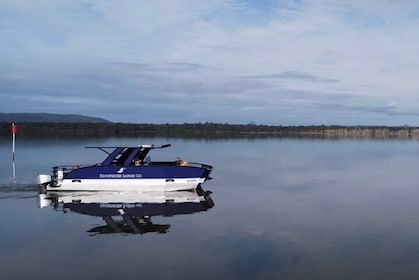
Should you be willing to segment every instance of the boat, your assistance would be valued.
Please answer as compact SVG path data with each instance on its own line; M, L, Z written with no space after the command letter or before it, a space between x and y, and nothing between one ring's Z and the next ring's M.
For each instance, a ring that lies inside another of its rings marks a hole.
M38 184L42 190L49 191L175 191L194 190L203 183L211 178L209 176L213 168L211 165L186 161L179 158L171 161L153 161L149 155L152 150L166 148L172 146L169 144L159 146L151 145L143 145L126 147L126 146L109 147L97 146L85 148L94 148L106 152L107 156L103 162L88 166L78 165L54 166L51 175L42 174L38 175Z
M54 210L61 210L65 213L69 212L96 217L101 217L106 224L97 226L87 230L91 235L119 233L126 234L143 234L152 232L161 233L167 233L171 224L157 224L152 222L152 217L160 216L165 217L170 217L182 214L191 214L206 211L214 207L214 203L211 197L211 192L198 188L197 191L157 192L57 192L41 193L38 198L38 207L43 208L52 206Z

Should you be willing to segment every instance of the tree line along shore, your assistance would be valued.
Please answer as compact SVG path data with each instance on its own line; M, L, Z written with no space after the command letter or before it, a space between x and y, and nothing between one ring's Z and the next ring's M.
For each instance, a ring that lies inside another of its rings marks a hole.
M137 137L141 136L160 137L180 137L203 138L221 138L244 137L294 137L319 138L419 138L419 127L409 127L405 126L399 127L381 127L377 126L371 127L359 126L361 127L331 126L281 126L259 125L250 124L248 125L209 123L160 124L104 123L28 123L17 123L18 131L18 136L24 138L58 138L62 137L71 138L98 137ZM11 123L0 122L0 137L7 137L11 135Z

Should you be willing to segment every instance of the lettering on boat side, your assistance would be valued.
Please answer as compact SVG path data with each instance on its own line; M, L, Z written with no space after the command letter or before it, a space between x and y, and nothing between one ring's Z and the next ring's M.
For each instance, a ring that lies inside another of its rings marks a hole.
M142 174L138 173L134 174L113 174L115 173L106 174L100 173L99 176L100 179L129 179L142 178Z

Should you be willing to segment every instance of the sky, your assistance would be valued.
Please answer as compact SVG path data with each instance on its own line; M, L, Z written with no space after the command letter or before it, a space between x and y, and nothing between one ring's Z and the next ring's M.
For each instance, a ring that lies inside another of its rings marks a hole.
M418 1L366 0L210 0L124 0L120 1L100 0L40 0L36 1L12 0L0 0L0 112L35 112L77 114L99 117L115 122L150 123L185 123L208 122L246 124L250 123L276 125L403 125L419 126L419 5Z

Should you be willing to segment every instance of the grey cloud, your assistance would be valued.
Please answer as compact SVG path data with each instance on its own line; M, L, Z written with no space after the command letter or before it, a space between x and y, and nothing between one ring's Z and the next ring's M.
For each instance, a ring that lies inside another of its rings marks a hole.
M267 107L266 102L271 103L283 98L291 99L296 98L324 98L309 92L293 91L274 87L267 81L225 75L212 69L207 70L205 66L197 64L180 63L174 64L152 65L132 63L114 63L108 64L84 67L73 72L67 72L55 71L37 75L31 79L19 81L2 78L1 88L3 92L13 93L17 99L21 93L24 100L29 92L43 98L41 103L61 103L71 97L76 104L79 98L80 103L86 102L88 107L95 99L99 100L94 104L98 107L109 105L110 109L123 106L131 107L135 104L142 106L154 104L163 105L167 103L172 104L190 106L202 104L217 104L217 106L230 105L236 108L252 106ZM200 70L199 74L194 70Z
M362 112L371 115L371 113L376 114L382 114L390 116L419 116L419 112L416 107L412 108L409 108L405 106L396 106L395 104L381 105L360 105L360 103L365 103L367 100L358 100L354 98L351 103L338 103L334 102L316 103L315 106L319 108L325 109L327 108L335 110L343 110L349 112Z
M313 75L301 72L291 71L284 71L286 72L276 73L265 74L259 75L249 76L245 76L245 78L254 79L276 79L283 80L288 79L299 80L303 80L312 82L333 83L339 83L340 81L336 79L323 78Z
M366 115L386 114L390 116L412 115L411 111L404 111L392 105L384 106L361 105L365 98L358 98L349 94L289 89L270 79L259 78L265 75L243 76L230 75L221 70L192 63L172 63L154 64L116 62L112 63L91 64L75 69L56 68L50 71L45 69L24 79L12 78L20 76L18 72L0 76L0 95L4 101L0 105L0 111L9 111L14 107L13 111L42 112L78 113L106 118L112 121L139 122L183 122L206 121L246 123L250 122L278 124L297 124L303 121L317 123L337 122L333 117L338 111L353 112L362 112ZM289 71L277 74L280 79L298 79L318 82L320 78L306 74ZM382 103L389 103L382 99ZM342 118L341 123L346 122Z

